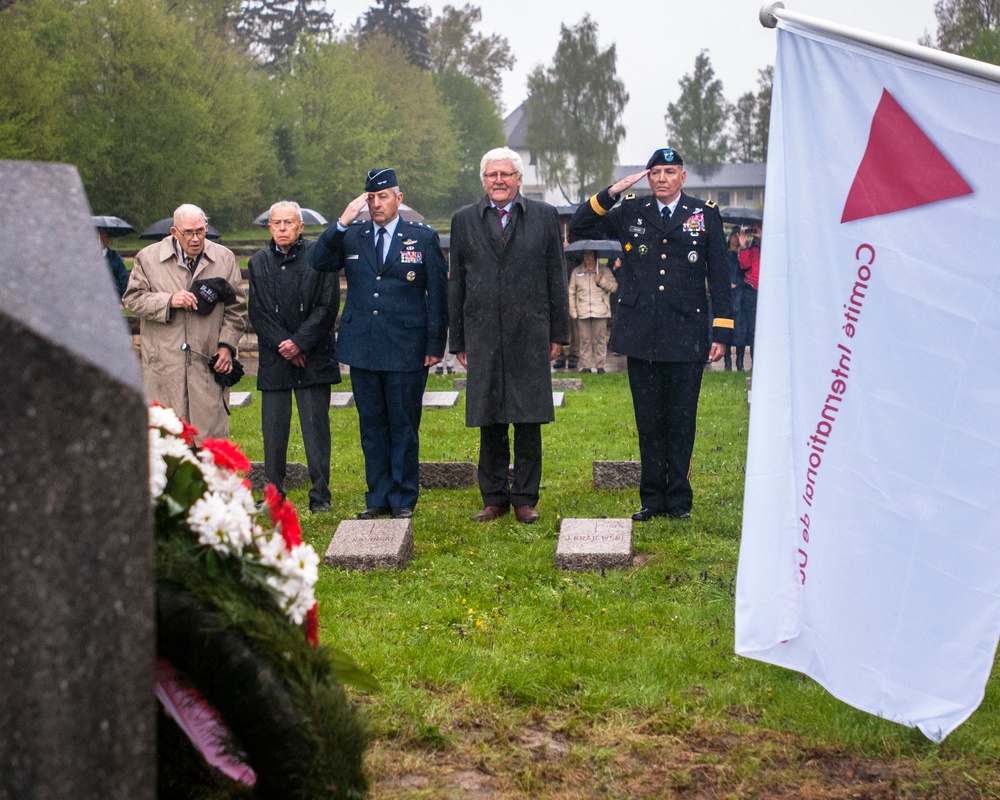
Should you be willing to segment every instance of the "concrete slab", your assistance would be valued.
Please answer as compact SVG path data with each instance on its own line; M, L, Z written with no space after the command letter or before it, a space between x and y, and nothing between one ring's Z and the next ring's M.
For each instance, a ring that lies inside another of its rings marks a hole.
M423 393L422 405L426 408L452 408L457 404L460 393L456 391L432 392Z
M324 564L362 571L371 571L377 569L401 569L412 559L414 551L412 524L410 519L380 519L376 520L344 520L338 526L324 557Z
M230 408L243 408L251 406L252 402L252 393L246 391L230 392L229 404Z
M577 571L596 571L606 569L623 569L631 566L633 553L632 519L575 519L567 518L562 521L555 557L555 567L563 569Z
M640 485L641 471L640 461L592 461L594 489L615 489L636 488Z

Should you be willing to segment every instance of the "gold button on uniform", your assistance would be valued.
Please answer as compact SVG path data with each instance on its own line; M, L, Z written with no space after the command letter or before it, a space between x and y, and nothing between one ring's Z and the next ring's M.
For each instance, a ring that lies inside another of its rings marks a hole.
M658 287L660 291L664 291L664 286L662 285Z
M660 270L660 274L662 275L665 275L665 270Z

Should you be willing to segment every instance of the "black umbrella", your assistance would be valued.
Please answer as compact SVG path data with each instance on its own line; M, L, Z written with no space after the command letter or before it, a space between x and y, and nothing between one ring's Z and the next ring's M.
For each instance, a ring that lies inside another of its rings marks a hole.
M721 215L724 222L732 224L747 225L757 222L761 222L763 217L763 210L746 207L729 207L721 210Z
M125 221L118 217L114 216L94 215L92 219L94 226L99 230L107 232L110 237L117 237L126 235L135 232L135 228Z
M620 243L616 240L594 239L584 239L573 242L565 248L565 252L580 252L588 250L593 251L599 256L612 257L621 255L623 251Z
M325 226L329 224L327 219L320 213L312 209L306 208L300 208L303 222L306 226L319 225ZM270 211L266 211L259 215L254 221L255 224L267 227L269 220Z
M170 229L173 225L173 218L165 218L154 223L144 230L139 239L161 239L170 234ZM207 224L207 238L214 240L218 240L222 237L217 230L211 224Z

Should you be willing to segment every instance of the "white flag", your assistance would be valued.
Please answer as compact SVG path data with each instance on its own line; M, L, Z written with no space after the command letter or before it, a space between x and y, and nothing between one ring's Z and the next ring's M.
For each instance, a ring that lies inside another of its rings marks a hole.
M1000 636L1000 85L782 21L779 25L772 112L743 531L737 583L736 652L806 673L839 698L866 711L915 727L938 742L968 717L981 702Z

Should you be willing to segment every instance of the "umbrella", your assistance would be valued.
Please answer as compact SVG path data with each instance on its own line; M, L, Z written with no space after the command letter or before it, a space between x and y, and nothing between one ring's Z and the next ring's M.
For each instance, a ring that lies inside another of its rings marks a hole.
M406 221L423 222L425 217L404 203L400 203L398 211L400 217ZM370 215L367 207L363 208L358 217L359 220L370 220Z
M173 225L173 218L166 218L158 221L146 228L140 236L139 239L161 239L170 234L170 229ZM218 241L221 237L218 231L211 224L207 224L207 238Z
M721 214L723 221L732 224L747 225L756 222L761 222L763 217L763 210L746 207L729 207L721 210Z
M329 224L327 219L321 214L313 209L305 208L300 208L303 222L306 226L317 225L325 226ZM254 221L256 225L268 226L270 211L266 211L258 216Z
M123 236L135 232L135 228L119 217L113 216L93 215L92 220L95 228L107 232L109 236L114 237Z
M619 256L623 253L621 244L616 240L592 239L584 239L573 242L565 248L565 252L580 252L588 250L594 251L597 255L609 257Z

